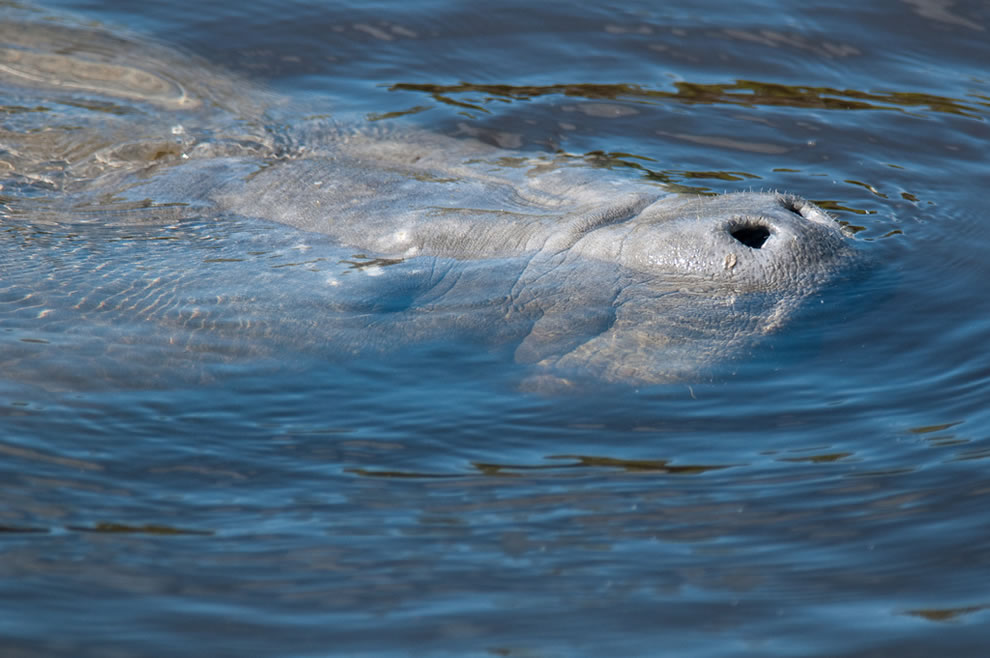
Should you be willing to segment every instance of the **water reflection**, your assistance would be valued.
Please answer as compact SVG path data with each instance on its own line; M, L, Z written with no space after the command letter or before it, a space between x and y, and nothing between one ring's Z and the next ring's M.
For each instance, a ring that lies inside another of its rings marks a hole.
M678 475L694 475L732 467L729 465L674 465L669 460L657 459L628 459L594 456L568 455L550 455L544 458L556 462L549 464L503 464L480 462L474 462L470 465L483 476L517 477L533 471L558 473L566 478L573 474L567 472L576 468L614 468L633 473L652 473ZM361 476L387 478L447 478L470 477L471 473L435 473L355 468L346 471Z
M152 535L213 535L211 530L185 529L162 525L148 524L138 526L112 522L100 522L90 526L83 526L67 525L65 529L78 532L91 533L145 534Z
M738 80L732 83L718 84L702 84L678 81L672 83L676 91L649 89L633 84L560 84L536 86L463 83L448 85L413 83L396 83L389 86L389 91L403 91L429 94L437 103L486 112L484 106L493 102L526 101L545 96L560 96L593 100L603 99L651 103L671 101L688 104L733 105L752 107L785 107L830 110L922 111L953 114L975 119L986 118L990 104L979 100L969 101L920 92L886 92L882 93L814 86L789 85L749 80ZM459 98L461 94L481 94L463 100Z

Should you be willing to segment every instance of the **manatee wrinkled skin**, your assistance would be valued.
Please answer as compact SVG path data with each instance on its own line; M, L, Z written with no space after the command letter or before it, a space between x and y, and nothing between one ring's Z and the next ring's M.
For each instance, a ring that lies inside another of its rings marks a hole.
M9 115L0 128L5 221L172 222L206 214L260 218L328 236L336 243L383 264L379 277L356 284L363 295L388 301L386 311L372 312L341 297L325 298L323 332L356 338L336 342L342 351L363 352L362 336L377 349L391 349L412 341L469 333L498 345L513 345L514 359L549 377L586 376L633 383L656 383L690 375L779 326L800 302L820 288L849 261L851 250L839 226L813 203L782 193L738 193L712 197L666 194L661 187L591 167L574 156L520 153L415 130L347 130L323 121L269 119L279 101L190 57L93 28L68 23L6 22L0 24L0 88L24 107L28 101L48 103L45 116ZM244 341L313 339L273 312L263 330L242 327Z

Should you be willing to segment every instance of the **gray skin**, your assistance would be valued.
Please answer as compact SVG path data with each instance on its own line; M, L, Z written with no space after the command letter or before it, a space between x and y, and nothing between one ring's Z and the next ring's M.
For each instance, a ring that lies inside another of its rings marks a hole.
M3 217L28 222L167 223L205 214L262 218L328 236L342 247L377 261L379 276L347 281L348 293L320 298L325 315L319 327L339 351L353 353L394 349L410 342L468 335L495 346L509 346L516 362L533 365L536 386L546 389L580 376L639 384L694 377L707 364L730 357L775 328L849 262L851 250L839 226L816 205L794 196L774 193L739 193L710 197L667 194L661 187L591 167L575 156L520 153L414 130L348 130L325 122L297 120L277 133L265 126L280 101L189 56L92 28L66 24L0 23L0 90L22 102L48 102L46 116L9 119L0 129L5 186L11 190ZM242 332L245 342L320 340L279 314L274 303L269 317ZM106 112L107 103L127 112Z

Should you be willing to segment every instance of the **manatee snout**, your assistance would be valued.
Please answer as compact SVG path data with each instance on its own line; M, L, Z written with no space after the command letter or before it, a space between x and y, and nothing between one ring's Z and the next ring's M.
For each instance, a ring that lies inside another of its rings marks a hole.
M648 206L629 221L595 230L577 245L582 252L600 259L614 259L625 266L642 273L724 283L734 292L784 289L835 271L838 262L852 251L848 241L835 221L814 204L797 196L771 193L734 193L711 197L666 197Z
M761 249L773 237L777 236L798 239L802 236L812 240L833 233L837 226L827 214L811 202L793 195L776 195L771 195L769 212L764 212L762 208L757 208L738 217L731 218L726 224L726 230L731 237L743 245L752 249ZM827 228L824 232L813 229L809 232L804 230L805 224L789 215L793 215Z
M713 241L715 252L711 259L717 270L719 259L722 264L721 279L731 281L744 289L760 288L771 289L791 285L835 271L836 261L850 254L850 247L838 224L815 204L796 196L777 194L738 194L724 196L716 204L721 207L715 213L716 231L720 239ZM726 253L720 258L717 252L721 249Z

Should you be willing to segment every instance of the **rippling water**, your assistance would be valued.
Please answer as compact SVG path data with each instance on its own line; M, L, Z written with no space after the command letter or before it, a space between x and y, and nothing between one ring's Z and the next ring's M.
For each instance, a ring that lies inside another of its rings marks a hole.
M79 0L49 4L43 12L75 15L166 42L290 100L281 115L286 123L321 111L350 122L418 126L514 148L560 150L679 191L786 190L814 199L853 231L864 265L815 296L789 325L694 382L548 396L525 393L505 355L462 345L425 343L384 358L341 360L321 337L319 306L292 292L327 285L329 265L351 258L337 247L288 228L234 218L135 226L0 218L0 599L4 656L278 655L983 656L990 645L990 475L990 339L985 191L990 183L990 9L985 2L914 0L799 6L781 2L519 4L291 2L104 3ZM198 307L217 297L247 299L260 317L280 317L248 355L221 330L254 317L210 318L176 350L172 328L140 318L162 309L192 325ZM84 284L102 293L66 318L50 311ZM0 120L13 127L32 109L0 98ZM31 198L32 191L7 185L0 204ZM32 301L33 281L50 291L43 308ZM168 297L141 284L152 279L172 283ZM105 298L123 313L95 313ZM22 6L0 1L0 16Z

